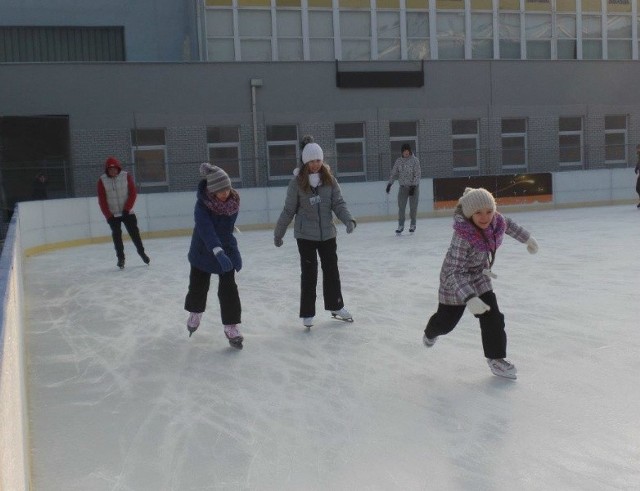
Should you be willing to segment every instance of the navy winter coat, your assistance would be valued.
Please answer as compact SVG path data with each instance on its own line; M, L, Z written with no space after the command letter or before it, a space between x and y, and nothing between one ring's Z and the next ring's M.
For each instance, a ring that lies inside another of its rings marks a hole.
M194 213L195 223L188 258L191 265L202 271L215 274L222 274L223 272L213 252L214 247L221 247L232 262L235 270L239 271L242 266L242 262L236 239L233 233L236 220L238 214L229 215L216 215L205 205L206 193L206 179L202 179L198 186L197 197Z

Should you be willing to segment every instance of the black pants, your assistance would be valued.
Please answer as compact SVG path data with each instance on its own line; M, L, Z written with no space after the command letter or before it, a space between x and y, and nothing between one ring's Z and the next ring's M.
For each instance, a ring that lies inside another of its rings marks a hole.
M241 305L237 285L235 281L235 271L233 270L219 275L218 290L218 296L220 307L221 318L223 325L241 324ZM190 271L188 292L186 296L184 308L189 312L200 313L205 311L208 293L210 286L211 273L207 273L192 266Z
M499 310L495 294L491 291L482 294L479 298L492 309L482 315L476 316L480 322L482 341L485 357L492 359L502 358L506 357L506 353L507 339L505 329L504 316ZM447 334L453 330L458 323L462 316L466 307L465 305L447 305L439 303L436 313L431 316L426 327L425 332L426 336L431 339L443 335Z
M140 235L137 223L137 219L135 214L132 213L118 217L111 217L108 221L112 234L112 238L118 259L123 259L125 258L121 226L123 223L131 239L134 244L139 255L143 255L145 251Z
M637 179L636 186L636 191L640 198L640 174L639 174Z
M298 248L300 256L301 278L300 317L315 317L316 290L318 274L318 255L320 259L323 276L323 293L325 310L339 310L344 307L341 291L341 286L338 267L337 247L336 238L323 241L314 241L302 239L297 239Z

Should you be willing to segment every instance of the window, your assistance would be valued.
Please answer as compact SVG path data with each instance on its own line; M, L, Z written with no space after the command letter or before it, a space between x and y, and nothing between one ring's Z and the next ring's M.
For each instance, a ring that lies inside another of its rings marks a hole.
M268 176L270 180L279 180L290 179L293 171L296 167L299 159L298 152L298 138L296 125L267 125L267 132Z
M557 59L577 59L577 40L576 17L575 15L562 15L558 14L556 18L557 44Z
M294 10L277 9L277 16L278 50L278 61L298 61L303 60L302 33L302 29L301 10L296 9Z
M214 9L206 8L205 16L207 39L207 59L210 61L234 61L235 57L233 25L233 11L230 9Z
M502 169L522 169L527 167L527 148L526 123L526 119L502 119L502 133L501 137L502 143Z
M134 172L137 184L142 187L149 186L168 185L168 170L166 162L166 154L165 133L165 129L135 129L131 131L132 159L134 163Z
M582 39L583 59L602 59L602 27L601 16L591 15L583 15L582 20Z
M333 61L335 59L334 48L334 40L333 15L331 10L309 10L308 13L310 58L313 60Z
M611 116L605 116L605 163L622 163L627 161L627 154L626 150L627 140L627 115L613 115Z
M390 155L392 164L401 154L401 148L403 144L407 143L411 146L413 155L418 155L417 122L390 122L389 126L390 134Z
M609 15L607 18L607 47L608 59L616 60L617 59L623 59L630 60L632 57L632 20L630 15Z
M430 55L429 26L429 15L427 11L408 11L406 13L406 19L407 53L408 59L413 60L429 59Z
M499 16L499 39L500 59L520 59L521 55L520 14L501 14Z
M526 59L551 59L551 15L545 14L531 14L527 13L525 17L526 55Z
M364 123L335 123L335 130L336 154L337 160L336 165L339 176L359 176L364 175L366 159L365 156L365 140Z
M478 170L478 165L479 139L478 132L478 124L477 120L452 120L452 144L453 166L453 170Z
M378 54L377 58L381 60L397 60L401 59L400 39L400 15L398 11L377 11L377 36Z
M465 27L464 12L446 12L438 11L436 18L437 27L438 59L464 59Z
M210 162L224 169L232 180L236 182L241 181L240 152L239 126L217 126L207 128L207 135L208 153Z
M238 25L240 41L241 61L272 61L272 47L271 42L272 32L271 11L267 9L238 9Z
M472 59L493 59L493 22L491 13L472 13L471 18L472 52Z
M369 10L365 11L348 11L340 10L340 26L342 45L342 59L347 61L364 60L368 61L371 60L371 14Z
M567 166L582 165L583 161L583 130L581 117L559 117L559 163L560 167Z

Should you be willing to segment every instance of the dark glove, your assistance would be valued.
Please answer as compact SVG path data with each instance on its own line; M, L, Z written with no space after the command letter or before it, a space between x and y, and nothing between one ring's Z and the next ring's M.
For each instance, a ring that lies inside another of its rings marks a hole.
M410 196L414 196L415 192L416 186L409 186L409 190L408 195Z
M239 253L238 254L237 259L237 263L235 268L236 272L240 272L240 271L242 268L242 259Z
M230 271L233 269L233 265L231 261L227 255L222 251L219 251L215 256L220 265L223 272L225 273Z
M283 240L282 238L274 237L274 245L277 247L281 247L283 244Z
M127 210L123 210L122 213L122 217L126 217L129 216L130 212Z
M111 215L107 220L108 224L111 225L115 223L117 223L117 218L115 216Z
M347 222L346 226L346 230L347 234L351 234L354 230L355 229L357 224L356 223L354 220L350 220L352 221Z
M386 193L388 194L390 191L392 184L390 183L388 183L386 187Z

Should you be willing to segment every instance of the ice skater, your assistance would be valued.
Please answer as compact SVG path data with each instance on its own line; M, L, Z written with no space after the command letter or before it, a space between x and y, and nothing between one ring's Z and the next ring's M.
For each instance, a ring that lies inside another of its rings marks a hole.
M299 315L305 327L311 327L314 323L319 255L323 274L323 293L325 310L329 310L334 317L347 321L353 321L351 313L344 307L338 264L336 236L336 228L333 222L333 213L345 224L347 233L352 233L356 224L342 196L340 187L329 167L324 162L323 151L317 143L309 142L302 149L302 168L294 170L294 175L289 184L284 206L274 230L274 243L276 247L282 246L287 227L295 217L294 233L300 257L301 275L301 291Z
M498 277L491 271L497 250L506 234L527 245L528 253L535 254L538 250L538 244L528 231L511 220L497 212L494 198L490 192L482 188L466 188L454 212L453 237L442 266L440 274L439 301L437 311L431 316L424 331L423 342L428 347L432 347L439 336L446 335L456 327L466 308L480 321L481 335L485 358L493 374L515 380L517 371L515 366L506 359L507 336L505 330L504 315L500 312L490 279Z
M140 257L145 264L149 265L150 259L145 252L137 223L137 218L133 210L137 195L134 179L131 174L123 170L119 160L114 157L108 157L105 162L105 171L100 177L97 183L98 202L101 210L111 229L114 246L117 258L117 267L121 269L125 268L125 257L121 226L124 225Z
M195 223L188 258L191 266L189 280L189 285L184 307L190 314L187 323L187 328L190 336L198 329L206 304L212 274L217 274L219 278L218 287L218 295L221 317L225 335L232 347L242 349L243 338L238 327L241 322L241 304L234 274L242 269L242 260L233 231L239 210L240 200L239 194L233 189L228 175L223 169L205 162L200 167L200 173L204 178L198 183L197 198L194 213Z
M399 235L403 233L405 221L407 200L409 201L410 213L410 225L409 232L414 233L416 228L417 212L419 197L419 187L421 176L421 169L419 160L413 155L410 144L406 143L401 146L401 156L397 158L392 169L389 181L386 187L386 194L390 192L394 180L398 179L399 183L399 188L397 197L398 203L398 227L395 233Z

